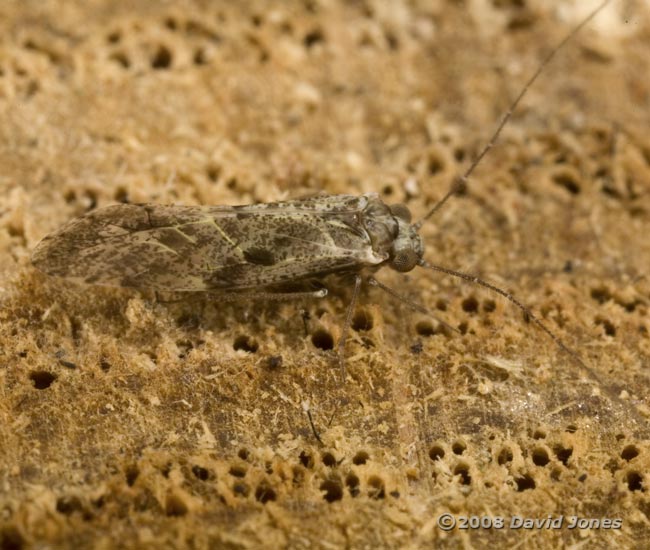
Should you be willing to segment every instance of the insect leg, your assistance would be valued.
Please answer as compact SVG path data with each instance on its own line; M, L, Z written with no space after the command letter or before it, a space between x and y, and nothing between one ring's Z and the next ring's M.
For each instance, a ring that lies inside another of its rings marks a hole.
M460 333L460 331L443 320L436 316L427 309L398 293L389 287L385 285L373 277L369 277L367 280L370 285L375 286L384 291L391 296L404 303L413 310L432 318L437 322L453 332Z
M320 433L317 428L312 413L309 402L303 402L302 407L305 412L313 434L316 440L322 445L324 444L320 436ZM328 430L331 426L337 412L337 408L335 408L325 426Z
M303 324L304 332L304 336L306 337L309 335L309 331L308 322L310 318L309 312L305 309L301 309L300 312Z
M324 445L319 433L317 430L313 420L312 414L310 409L307 409L306 412L312 432L316 440L322 445Z
M352 297L346 313L346 316L342 332L337 345L337 355L340 368L341 369L342 379L345 380L344 349L347 338L352 321L353 313L357 303L362 281L362 277L359 275L355 275L355 282Z
M327 296L328 290L324 288L313 291L279 292L239 292L227 293L213 292L212 294L218 296L221 300L229 302L246 299L275 301L292 299L297 298L321 298ZM158 290L154 291L156 303L170 304L186 302L188 298L188 294L194 299L200 299L204 292L177 292L184 295L178 299L163 299L160 295Z
M318 290L312 291L284 292L254 292L230 293L218 294L219 298L228 301L236 301L244 299L249 299L267 301L273 301L286 300L298 298L321 298L326 296L328 291L324 288Z

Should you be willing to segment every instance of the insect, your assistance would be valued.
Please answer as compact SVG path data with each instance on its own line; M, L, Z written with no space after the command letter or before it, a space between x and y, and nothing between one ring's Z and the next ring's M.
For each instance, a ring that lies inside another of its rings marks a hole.
M524 95L556 53L610 1L606 0L597 8L552 51L525 85L488 142L463 175L456 180L446 194L420 221L412 223L410 210L403 204L387 205L376 194L323 196L299 200L241 206L176 206L148 204L121 204L98 209L71 221L39 242L32 256L33 265L47 274L94 284L178 292L205 291L232 294L253 293L268 299L299 295L322 297L327 292L310 284L329 275L346 275L354 280L354 289L337 349L341 364L346 337L363 280L396 296L400 296L373 277L375 271L387 266L399 272L408 272L417 267L438 271L484 287L503 296L519 308L563 349L584 366L579 357L572 351L523 304L509 293L477 277L433 264L424 259L425 247L418 231L449 199L465 187L472 173L492 147ZM420 312L429 313L426 309L402 297L404 302Z

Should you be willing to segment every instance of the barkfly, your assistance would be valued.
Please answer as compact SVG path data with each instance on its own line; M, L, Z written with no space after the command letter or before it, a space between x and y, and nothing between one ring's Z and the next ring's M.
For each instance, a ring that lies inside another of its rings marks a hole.
M587 17L549 54L523 88L497 127L492 137L462 176L457 179L443 198L418 222L412 223L410 210L403 204L385 205L375 193L360 195L325 195L313 198L243 206L170 206L150 204L121 204L98 209L71 221L39 242L32 256L32 264L45 273L92 284L177 292L190 291L222 292L227 296L250 294L266 299L295 295L323 297L327 290L306 290L310 282L331 275L346 275L354 278L354 288L338 346L338 355L341 366L344 347L362 282L367 282L397 297L414 309L429 315L426 309L399 295L373 277L372 273L385 266L402 273L420 267L444 273L483 287L504 297L515 305L562 349L588 370L579 357L572 351L523 304L509 293L477 277L433 264L424 259L424 245L418 231L449 199L465 187L470 176L494 144L524 95L556 53L611 0L606 0Z

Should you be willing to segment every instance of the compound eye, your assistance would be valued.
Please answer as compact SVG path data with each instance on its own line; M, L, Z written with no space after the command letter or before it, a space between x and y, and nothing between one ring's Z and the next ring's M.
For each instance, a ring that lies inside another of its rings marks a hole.
M392 215L399 218L407 223L411 224L412 217L411 213L408 207L404 204L399 203L388 206Z
M413 249L407 248L396 252L391 262L391 267L400 272L407 272L413 270L419 261L419 256Z

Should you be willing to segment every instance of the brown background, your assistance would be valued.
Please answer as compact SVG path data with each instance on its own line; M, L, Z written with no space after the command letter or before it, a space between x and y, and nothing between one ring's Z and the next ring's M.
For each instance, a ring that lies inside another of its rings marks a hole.
M3 547L260 547L329 548L522 546L557 548L586 542L589 548L641 547L650 535L648 404L650 217L650 28L646 3L616 0L559 54L524 100L500 142L477 171L465 196L456 198L423 228L428 260L479 274L520 297L591 367L587 372L503 299L449 278L416 270L406 276L382 270L377 277L459 329L462 334L445 334L434 322L374 288L364 293L347 346L347 378L343 383L331 351L320 350L339 336L350 288L335 283L328 299L277 304L227 303L206 295L166 303L142 292L78 286L37 273L28 258L38 240L76 215L118 201L199 204L243 204L311 194L379 192L388 203L405 201L418 218L436 201L483 143L539 61L584 15L593 2L489 1L120 2L94 0L82 2L44 1L0 3L0 292L0 540ZM483 516L622 518L621 530L439 530L435 520L442 512ZM313 436L305 410L310 410L323 444Z

